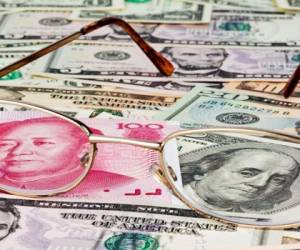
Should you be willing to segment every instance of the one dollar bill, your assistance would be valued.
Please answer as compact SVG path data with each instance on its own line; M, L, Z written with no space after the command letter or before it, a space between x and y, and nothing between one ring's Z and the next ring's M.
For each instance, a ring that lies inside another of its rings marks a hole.
M45 1L43 0L33 0L29 1L19 0L3 0L0 4L0 8L4 9L8 9L12 8L36 10L45 9L71 9L75 8L88 9L96 9L100 10L105 9L122 9L124 6L124 0L92 0L88 1L82 0L60 0L62 1L50 0Z
M2 51L1 50L0 57L1 61L0 64L0 68L6 67L7 66L15 61L19 60L24 57L34 52L35 51L27 50L20 50L16 51L7 49ZM35 62L32 64L26 65L26 66L11 72L0 78L0 84L3 83L11 82L17 80L28 79L32 68Z
M170 45L174 44L195 45L222 46L277 47L291 47L299 45L300 35L298 31L299 21L299 16L277 12L272 12L241 10L236 11L230 10L213 10L211 22L207 25L179 24L152 24L136 23L132 24L133 28L147 41L153 44L163 44ZM71 12L67 11L57 11L34 11L18 12L0 16L0 39L4 41L13 39L18 41L31 40L46 41L50 39L56 40L68 35L88 24L90 21L71 20ZM84 39L109 42L118 42L122 43L131 41L130 37L118 27L113 25L104 27L80 38Z
M103 18L112 15L126 20L130 22L155 23L174 23L181 24L186 23L190 24L195 23L207 23L210 21L211 13L211 5L207 4L197 4L193 2L184 2L169 0L151 0L143 3L137 2L131 2L127 1L125 4L125 10L107 12L94 10L78 10L73 12L72 18L76 19L91 20L95 20Z

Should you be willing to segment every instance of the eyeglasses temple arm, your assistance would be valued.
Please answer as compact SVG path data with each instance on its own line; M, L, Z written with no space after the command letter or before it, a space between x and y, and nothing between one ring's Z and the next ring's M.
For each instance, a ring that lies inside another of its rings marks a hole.
M291 96L291 95L294 91L300 79L300 66L299 64L297 68L285 86L283 90L283 94L285 98L287 98Z
M140 37L138 33L126 22L121 19L114 17L107 17L97 21L89 24L85 26L79 31L72 34L34 53L11 64L5 67L0 70L0 77L1 77L41 57L69 43L79 38L80 36L85 35L97 29L110 24L115 24L119 26L128 33L128 34L143 51L152 62L162 74L169 76L173 73L174 69L173 65L165 58L161 54L156 51Z

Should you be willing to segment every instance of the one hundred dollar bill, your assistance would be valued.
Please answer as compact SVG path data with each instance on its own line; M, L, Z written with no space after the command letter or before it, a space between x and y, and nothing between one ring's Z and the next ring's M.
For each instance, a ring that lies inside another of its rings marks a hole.
M213 12L211 22L207 25L190 25L144 24L131 24L144 40L153 43L163 43L169 45L173 44L196 45L225 46L275 47L277 46L290 47L299 45L300 37L298 30L299 16L279 12L218 10ZM28 11L26 12L18 12L0 16L0 41L11 40L37 40L41 41L50 39L54 40L59 39L81 29L85 25L87 25L90 21L71 20L71 12L65 11ZM117 26L112 25L104 27L80 38L90 40L110 42L130 42L131 38ZM285 27L289 27L288 31Z
M112 15L126 20L130 22L155 23L175 23L179 24L188 23L207 23L210 21L211 13L211 5L191 2L183 2L176 0L151 0L143 3L137 2L131 2L127 1L125 4L125 9L120 11L114 11L108 12L93 10L79 10L73 12L72 18L76 19L93 20L100 19Z
M95 202L91 203L83 202L53 202L46 200L24 200L15 198L7 199L1 198L0 207L5 207L4 213L12 220L4 220L2 224L14 229L3 233L1 240L3 250L8 250L17 248L24 249L62 249L66 250L93 249L103 249L108 250L119 249L138 250L142 249L161 250L180 250L186 247L187 241L189 249L220 250L254 250L254 247L279 244L284 231L276 230L266 233L262 230L238 227L231 224L224 224L201 217L191 210L173 207L165 207L154 205L146 206L130 204L123 204ZM270 241L268 235L275 235Z
M87 9L96 9L100 10L113 9L122 9L124 6L124 0L93 0L89 1L81 0L60 0L62 1L50 0L45 1L41 0L33 0L29 1L19 0L3 0L0 4L0 8L5 9L15 8L22 9L31 9L29 10L38 9L36 10L43 9L72 9L76 8Z
M211 79L215 80L220 79L287 79L293 72L299 64L299 49L263 48L234 48L181 46L157 44L153 47L171 61L175 68L174 72L169 79L181 79L190 80ZM38 75L51 76L60 75L66 77L97 78L99 79L112 77L117 78L127 78L159 79L163 76L137 46L132 44L102 43L73 43L56 51L50 56L46 56L39 60L39 64L34 67L33 73ZM81 54L85 55L84 59Z
M278 96L271 96L261 95L251 92L240 92L229 90L220 90L209 88L195 87L189 94L185 96L174 105L167 110L156 117L158 119L172 120L179 121L182 128L192 128L209 126L226 127L249 127L273 130L295 134L299 133L299 122L300 109L299 102L297 98L287 100Z
M296 11L300 11L300 1L298 0L276 0L276 2L279 8L281 8L285 10Z
M205 131L201 133L182 136L176 139L179 157L181 175L177 178L182 180L183 192L196 204L202 208L214 210L219 215L229 219L233 219L238 223L255 223L260 225L291 224L298 221L298 215L300 207L299 191L298 187L300 179L298 173L293 172L295 165L299 169L299 156L300 148L298 143L284 142L277 137L273 138L269 135L264 138L251 136L238 129L236 132L220 133ZM225 113L222 118L226 117L228 121L237 118L244 122L251 117L245 113ZM276 177L286 178L286 172L294 178L277 184L276 187L268 185ZM288 156L291 161L281 164ZM247 169L249 175L239 174ZM199 111L199 117L202 113L205 120L205 111ZM266 177L262 182L262 176ZM235 124L230 128L235 128ZM243 107L248 106L244 103Z

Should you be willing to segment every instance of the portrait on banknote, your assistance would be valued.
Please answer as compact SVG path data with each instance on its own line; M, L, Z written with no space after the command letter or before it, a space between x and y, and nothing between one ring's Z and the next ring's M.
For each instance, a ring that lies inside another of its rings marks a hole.
M1 200L0 203L0 241L4 239L16 231L19 227L20 213L16 207L5 200Z
M86 159L89 145L87 139L83 134L78 127L72 125L58 118L52 117L43 117L39 118L28 119L21 121L14 121L0 124L1 137L0 139L1 169L0 167L1 174L0 183L2 184L15 186L27 189L42 188L46 188L58 186L63 186L71 182L82 174L83 170L83 163Z
M120 27L116 25L111 25L110 28L111 28L111 32L107 33L104 37L102 37L103 40L114 41L118 42L127 41L127 42L132 40L128 34L127 32L126 32ZM151 34L153 33L158 26L158 24L134 24L133 26L135 30L142 38L146 40L150 39Z
M228 56L228 54L224 48L213 48L181 47L164 47L164 49L160 52L164 55L169 59L170 59L176 68L176 70L174 74L179 76L181 75L196 74L200 76L216 76L229 78L234 76L234 73L222 70L221 68L224 62Z
M182 180L186 194L199 204L214 210L227 212L250 213L274 213L290 206L296 205L300 201L298 193L300 164L299 150L294 148L275 145L268 143L250 143L235 144L224 146L211 147L193 150L180 156Z
M27 190L35 190L56 189L66 186L82 177L92 156L91 153L91 146L85 133L78 127L57 117L40 117L0 123L0 185ZM150 176L149 167L152 161L156 160L156 156L147 150L139 150L133 146L133 147L116 144L108 143L100 146L97 155L95 158L93 167L79 186L69 192L69 194L77 194L89 192L96 192L105 188L117 187L128 184L140 179L145 179ZM134 129L124 129L123 137L133 138L161 140L163 135L159 130L134 128ZM128 166L125 173L123 164L119 165L126 157ZM94 134L103 135L102 131L91 127Z

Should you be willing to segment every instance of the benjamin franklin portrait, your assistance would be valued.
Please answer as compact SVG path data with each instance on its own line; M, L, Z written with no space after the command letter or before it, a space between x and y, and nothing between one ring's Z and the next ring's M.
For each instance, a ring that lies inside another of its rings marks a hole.
M16 207L5 200L0 200L0 241L4 239L10 235L10 234L15 232L19 227L20 213Z
M300 150L285 146L266 143L257 144L243 143L246 145L221 147L215 149L203 150L195 150L180 156L182 179L185 193L196 202L217 211L235 212L246 213L244 212L262 213L269 211L274 211L285 206L296 204L300 199L299 194L295 193L299 188L298 182L300 167Z

